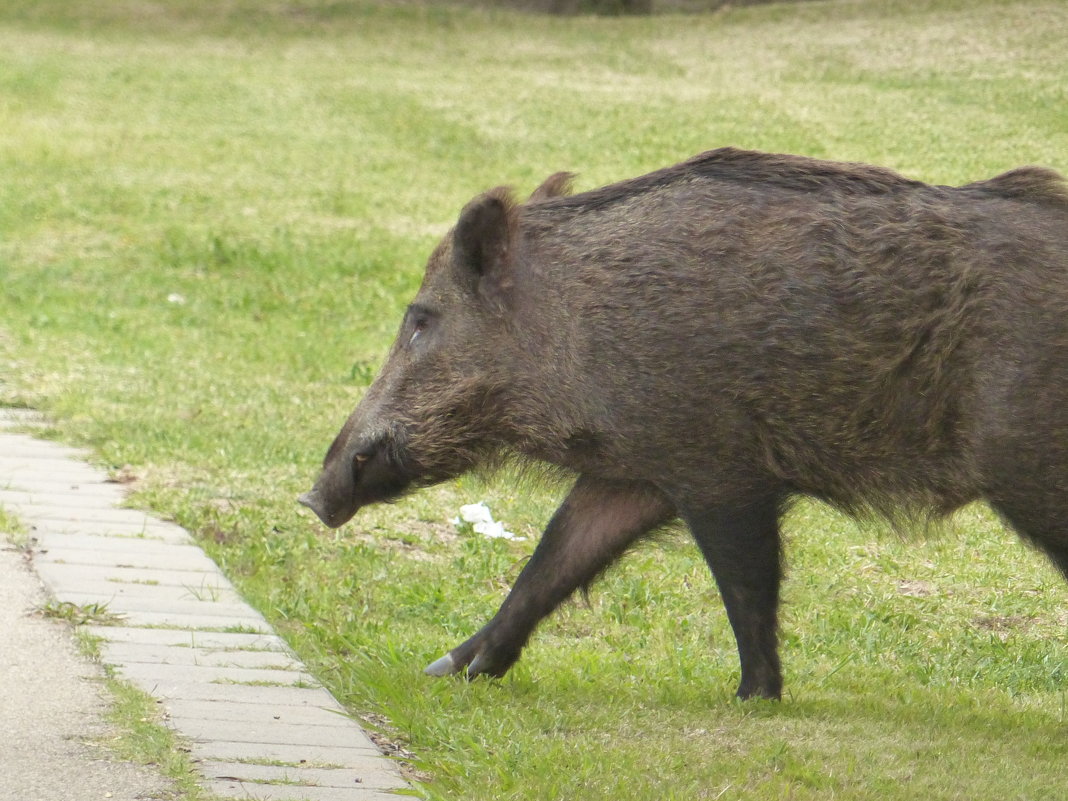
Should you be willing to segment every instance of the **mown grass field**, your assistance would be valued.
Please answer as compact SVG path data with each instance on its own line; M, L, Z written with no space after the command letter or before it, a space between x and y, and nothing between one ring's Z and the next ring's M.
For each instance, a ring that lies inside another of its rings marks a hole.
M588 604L569 604L540 630L517 669L500 682L431 680L420 669L477 629L501 602L561 490L468 477L362 515L337 533L325 529L293 499L311 484L325 448L377 369L432 246L475 192L505 182L527 192L551 171L575 170L582 189L629 177L723 144L882 164L933 183L965 183L1029 162L1068 171L1068 9L1064 2L834 0L645 19L542 18L495 11L322 0L123 0L99 4L57 0L6 0L0 17L0 402L42 408L55 418L54 437L92 447L101 463L135 481L133 501L187 525L338 696L415 754L419 793L430 799L928 799L1063 799L1068 778L1068 585L979 506L965 509L940 532L898 536L876 525L859 526L822 506L801 503L791 515L783 633L787 694L782 704L734 702L738 658L722 607L698 551L679 533L638 548L594 588ZM458 532L450 522L461 504L483 499L525 542L491 541Z

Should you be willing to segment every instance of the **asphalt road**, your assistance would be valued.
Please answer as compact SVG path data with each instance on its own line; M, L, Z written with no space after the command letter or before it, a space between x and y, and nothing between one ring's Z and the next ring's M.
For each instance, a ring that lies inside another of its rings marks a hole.
M152 768L114 760L106 744L115 735L104 719L105 702L101 682L102 670L79 653L71 631L64 623L32 614L46 599L40 583L19 552L13 549L0 531L0 801L128 801L171 798L170 785Z

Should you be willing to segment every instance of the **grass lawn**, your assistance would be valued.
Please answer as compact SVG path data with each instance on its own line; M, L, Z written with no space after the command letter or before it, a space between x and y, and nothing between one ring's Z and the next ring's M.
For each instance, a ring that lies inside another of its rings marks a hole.
M901 537L874 525L860 527L823 506L800 503L789 519L782 648L788 692L782 704L733 701L738 659L722 606L697 549L678 533L638 548L596 586L588 602L567 605L539 631L517 669L500 682L429 680L420 669L480 627L502 601L561 491L469 476L386 507L369 509L335 533L293 502L311 483L328 442L374 375L432 247L471 195L503 182L527 192L551 171L577 170L580 190L629 177L723 144L879 163L933 183L963 183L1031 162L1068 172L1068 5L1058 0L831 0L642 19L544 18L493 11L324 0L5 0L0 16L0 403L39 407L54 416L54 437L93 448L99 462L136 481L134 500L186 525L340 699L410 749L427 799L877 799L1064 799L1068 780L1068 585L979 506L966 508L940 531ZM458 506L479 499L526 542L492 541L454 529Z

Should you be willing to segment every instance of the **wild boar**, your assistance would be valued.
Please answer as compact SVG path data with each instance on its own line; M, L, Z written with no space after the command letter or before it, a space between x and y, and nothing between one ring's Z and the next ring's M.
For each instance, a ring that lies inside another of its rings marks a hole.
M635 541L677 517L689 528L719 585L742 663L738 696L780 698L782 682L776 635L782 560L779 519L792 497L814 497L855 515L882 514L906 521L943 515L981 498L1068 575L1068 185L1052 170L1029 166L961 187L932 186L871 166L723 148L638 178L570 196L568 174L554 174L522 205L503 187L475 197L434 252L382 370L331 445L316 485L300 499L330 527L342 526L362 507L503 459L539 460L575 474L574 484L499 611L479 632L425 669L428 674L502 675L513 665L538 622L578 588L587 586Z

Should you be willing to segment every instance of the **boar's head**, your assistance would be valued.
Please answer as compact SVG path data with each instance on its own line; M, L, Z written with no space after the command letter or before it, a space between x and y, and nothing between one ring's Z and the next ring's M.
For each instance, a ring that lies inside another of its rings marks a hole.
M502 418L499 399L507 384L511 345L509 299L517 229L517 211L508 191L500 187L474 199L463 210L457 224L431 255L421 287L406 312L398 334L381 371L328 450L321 474L313 488L298 499L330 527L343 526L363 505L395 499L412 487L424 486L454 477L501 452Z

